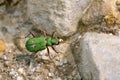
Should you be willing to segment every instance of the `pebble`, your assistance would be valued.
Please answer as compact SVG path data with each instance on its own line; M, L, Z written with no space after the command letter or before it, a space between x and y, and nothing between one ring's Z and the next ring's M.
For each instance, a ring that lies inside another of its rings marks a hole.
M7 56L5 55L3 55L3 59L6 60L7 60Z
M0 80L2 79L2 75L0 75Z
M116 5L120 5L120 1L118 0L116 1Z
M42 59L45 60L49 60L49 57L48 56L44 56L43 54Z
M59 77L55 78L52 80L63 80Z
M5 42L1 39L0 40L0 52L4 52L6 48Z
M19 76L18 75L17 80L24 80L23 77Z
M67 63L67 59L60 59L60 64L58 65L61 65L62 67L62 65Z
M78 40L79 39L83 36L79 35L81 36L78 36Z
M27 38L16 38L14 41L15 44L20 51L25 51L26 49L25 45L26 39Z
M25 73L24 68L19 68L18 70L20 73L25 75Z
M18 76L18 73L13 69L11 69L11 71L9 73L10 76Z
M54 75L52 73L48 73L48 76L51 77Z

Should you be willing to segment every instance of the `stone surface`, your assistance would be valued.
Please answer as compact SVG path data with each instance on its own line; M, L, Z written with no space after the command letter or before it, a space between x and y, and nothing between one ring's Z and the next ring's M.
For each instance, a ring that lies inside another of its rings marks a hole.
M78 66L79 71L82 78L82 80L119 80L120 78L120 59L119 61L120 57L120 37L106 34L100 33L102 34L94 33L86 33L81 39L77 41L73 47L74 48L73 51L76 62Z
M68 36L72 34L76 31L78 24L79 21L82 16L86 10L87 7L91 1L92 0L40 0L32 1L34 0L29 0L27 1L28 5L27 4L28 8L28 17L30 17L30 18L33 22L33 23L37 24L36 28L40 29L45 30L50 34L54 31L56 31L59 35L64 36Z
M110 19L114 24L114 22L116 15L118 15L116 8L120 9L119 8L119 3L117 2L115 6L115 0L0 0L0 4L1 3L5 1L11 1L10 5L4 4L0 6L0 39L4 40L5 44L6 44L6 48L5 52L2 53L4 54L0 54L0 79L9 80L43 80L81 80L79 73L79 71L81 75L83 80L96 80L100 79L98 77L103 78L107 76L108 69L112 69L110 71L110 76L113 71L113 75L108 77L110 78L115 75L116 77L113 79L117 80L117 75L116 75L119 70L119 67L116 72L117 65L116 60L119 56L115 59L111 58L111 55L116 58L117 53L117 46L114 46L114 48L110 48L110 50L108 50L109 46L105 49L96 46L89 42L90 43L85 43L84 40L86 41L89 40L87 36L87 39L82 39L81 44L77 43L76 42L74 48L75 57L76 63L75 63L72 52L70 47L70 43L74 44L74 42L82 37L78 32L79 32L78 28L84 25L78 24L81 19L82 16L82 21L85 25L85 26L89 24L99 23L99 20L101 20L103 14L112 14L113 18L107 16L107 20L109 20L105 22L108 23ZM60 37L59 36L59 35L64 36L63 39L67 40L60 44L54 46L57 51L59 52L58 54L53 51L51 47L49 47L50 51L50 55L52 59L52 61L48 55L47 50L48 49L46 49L35 54L30 52L26 50L25 45L26 40L32 37L30 34L27 38L25 38L29 33L29 31L33 31L36 35L41 35L40 29L41 30L45 30L47 34L48 33L50 34L54 31L56 31L56 36ZM101 51L103 50L106 52L103 54L101 53L101 55L97 56L93 53L94 57L91 55L93 50L93 52ZM104 35L100 35L102 36L101 38L97 37L97 41L104 41L100 39L103 38L104 40ZM113 65L108 65L109 61L108 60L109 58L115 61L111 62ZM98 45L103 44L103 45L108 43L106 43L98 42ZM78 71L76 64L77 63L81 65L78 65L78 66L80 70ZM13 4L17 2L15 1L21 1L17 4L15 5ZM115 43L117 42L116 37L114 37ZM115 22L120 24L120 20L119 20ZM116 66L113 69L110 68L114 65ZM105 66L102 64L106 64L109 68ZM79 56L79 52L84 54L80 55ZM115 50L116 52L116 53L112 54ZM107 54L107 59L103 57L106 57ZM109 40L108 42L112 44ZM87 28L89 27L91 26L87 26ZM96 37L92 37L90 38L94 38ZM83 47L79 48L79 46ZM86 38L86 36L83 37ZM90 49L88 47L89 45ZM102 69L105 68L105 70ZM96 39L92 40L93 41ZM94 47L95 49L92 48ZM89 53L91 54L86 54ZM107 53L106 55L104 54Z
M119 15L119 11L118 13L116 2L118 0L92 0L91 4L86 12L82 18L82 20L83 24L88 25L92 24L96 24L97 22L97 24L101 22L103 17L107 15L114 15L112 16L117 17Z
M120 12L120 0L117 0L116 2L117 8Z

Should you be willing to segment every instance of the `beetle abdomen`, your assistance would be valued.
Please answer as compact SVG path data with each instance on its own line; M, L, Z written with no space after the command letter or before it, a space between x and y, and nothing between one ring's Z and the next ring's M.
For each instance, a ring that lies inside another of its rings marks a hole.
M46 41L44 37L40 37L38 38L31 38L26 42L26 46L27 50L31 52L35 52L43 50L46 48Z

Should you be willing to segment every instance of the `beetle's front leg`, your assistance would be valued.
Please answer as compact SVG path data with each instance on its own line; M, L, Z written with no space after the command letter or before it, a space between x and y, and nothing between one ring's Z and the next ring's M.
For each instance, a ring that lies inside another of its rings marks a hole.
M43 34L45 38L48 34L45 32L47 31L41 30L41 31Z
M47 35L48 34L44 31L43 30L44 36L45 38Z
M60 53L52 46L51 46L53 50L57 53Z
M47 50L49 58L52 59L50 55L50 52L48 47L47 46Z
M55 37L55 30L52 34L52 37Z
M30 33L34 38L35 36L31 31Z

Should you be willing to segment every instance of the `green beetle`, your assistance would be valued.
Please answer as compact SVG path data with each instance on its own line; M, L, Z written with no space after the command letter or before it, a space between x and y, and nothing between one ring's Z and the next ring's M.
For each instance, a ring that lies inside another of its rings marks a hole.
M26 49L31 52L37 52L43 50L47 48L48 54L50 57L49 53L49 49L48 46L51 46L53 50L57 53L58 53L53 46L53 45L57 45L64 40L60 39L56 38L58 37L54 37L54 33L53 31L52 37L48 36L46 38L46 34L44 31L44 36L36 37L32 34L34 33L32 33L31 32L29 33L33 35L33 38L28 39L26 43Z

